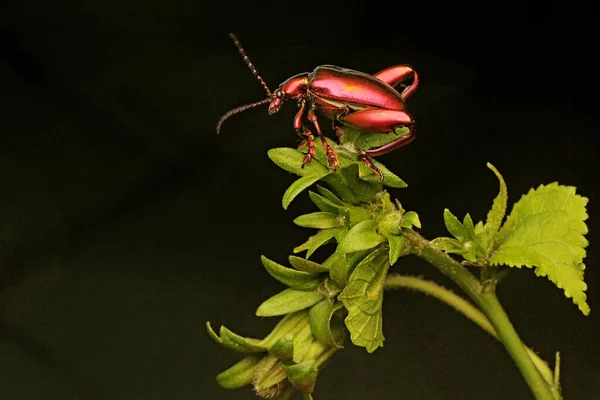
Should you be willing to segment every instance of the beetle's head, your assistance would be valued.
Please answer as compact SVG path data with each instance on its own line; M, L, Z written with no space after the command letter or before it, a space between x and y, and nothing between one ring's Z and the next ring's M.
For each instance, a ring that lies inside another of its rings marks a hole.
M271 115L279 111L284 101L288 99L298 99L305 96L307 91L309 77L307 73L301 73L290 78L281 84L271 95L271 101L269 107L269 114Z

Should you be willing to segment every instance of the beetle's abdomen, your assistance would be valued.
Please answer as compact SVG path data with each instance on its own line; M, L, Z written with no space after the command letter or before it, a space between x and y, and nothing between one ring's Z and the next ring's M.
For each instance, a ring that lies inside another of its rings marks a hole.
M317 67L313 72L309 84L309 91L316 96L326 99L338 101L344 103L375 107L393 110L404 110L405 104L399 93L393 88L387 84L367 74L352 70L333 66L326 65Z

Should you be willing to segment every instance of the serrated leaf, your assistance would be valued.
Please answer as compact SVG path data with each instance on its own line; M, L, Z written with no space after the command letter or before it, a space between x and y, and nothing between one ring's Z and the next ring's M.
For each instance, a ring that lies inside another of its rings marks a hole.
M242 387L251 383L254 377L254 373L261 358L262 357L253 355L246 357L226 370L216 376L218 384L225 389L234 389Z
M467 239L468 235L463 225L454 214L451 213L449 209L445 209L443 215L444 222L447 229L449 233L453 235L456 238L462 241Z
M292 266L298 270L309 273L320 273L327 272L328 268L318 263L302 258L294 256L289 256L289 261Z
M389 245L389 255L390 265L394 265L400 256L404 248L405 239L403 236L395 235L389 235L387 237Z
M307 250L306 258L309 258L318 248L326 243L330 240L340 232L345 230L342 228L332 228L320 230L317 234L312 236L303 244L293 249L293 253L298 253L302 251Z
M346 287L338 297L348 311L348 317L344 320L351 335L351 339L354 344L365 348L370 353L383 345L384 337L382 331L382 313L381 309L383 300L383 284L389 265L387 251L380 249L367 256L354 270Z
M327 169L323 169L313 173L303 176L291 184L285 192L282 199L282 205L285 210L296 196L316 182L331 173L331 171Z
M271 160L282 169L300 176L304 176L314 174L324 174L328 172L328 168L317 162L312 162L303 166L304 154L298 150L291 148L276 148L268 150L268 155Z
M318 287L321 281L320 274L310 273L295 270L281 265L261 255L261 260L268 273L277 280L291 288L303 291L313 291Z
M302 310L315 304L324 297L318 292L309 292L292 289L286 289L281 292L273 296L261 304L257 310L255 315L263 317L283 315L289 314L298 311Z
M377 224L376 220L367 220L359 223L352 227L348 232L343 241L338 244L338 251L345 254L358 251L370 249L385 241L384 237L376 232Z
M340 301L332 304L329 300L325 299L310 308L309 314L311 331L315 338L325 345L339 348L343 348L343 327L340 320L332 320L335 313L344 307Z
M563 289L567 297L571 297L584 315L588 315L590 310L586 300L585 290L587 286L583 279L585 248L588 244L584 236L588 231L585 222L588 216L586 210L587 199L575 194L576 188L553 183L545 186L541 185L536 189L532 189L517 202L507 220L496 236L497 247L490 260L493 265L503 264L518 267L536 267L536 276L546 276L559 287Z
M296 218L293 222L297 225L302 227L320 229L325 229L339 227L344 226L343 221L340 221L340 215L326 212L315 212L308 214L302 215Z
M500 228L506 212L508 195L507 192L507 186L501 174L491 163L487 163L488 168L492 170L499 180L500 185L499 192L496 198L494 199L492 207L488 213L485 225L483 226L484 236L484 246L486 251L490 251L490 247L493 243L496 234Z

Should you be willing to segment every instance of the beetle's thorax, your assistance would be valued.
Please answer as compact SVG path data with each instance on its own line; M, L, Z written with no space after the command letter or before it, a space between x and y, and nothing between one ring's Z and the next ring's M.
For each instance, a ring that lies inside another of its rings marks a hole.
M303 73L294 76L288 79L280 85L278 89L275 90L271 96L271 102L269 106L269 114L273 114L279 111L280 108L284 101L288 99L298 99L306 95L309 81L309 73Z

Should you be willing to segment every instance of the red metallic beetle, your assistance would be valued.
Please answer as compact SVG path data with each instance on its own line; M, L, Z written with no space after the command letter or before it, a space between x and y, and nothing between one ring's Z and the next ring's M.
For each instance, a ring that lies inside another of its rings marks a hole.
M382 146L360 151L362 161L383 179L383 175L368 158L388 153L411 142L415 137L414 121L410 115L405 112L407 99L418 87L418 75L410 66L399 65L388 68L372 76L361 72L330 65L319 66L312 73L301 73L286 80L272 93L257 71L234 34L230 35L247 65L263 86L268 96L265 100L235 108L223 115L216 126L219 133L224 121L232 115L263 104L269 103L268 111L270 115L279 111L284 101L291 99L298 101L299 110L294 119L293 125L298 135L304 139L299 147L308 145L308 151L303 161L303 165L310 162L314 156L314 135L302 122L302 118L305 114L314 127L327 153L329 167L335 170L338 160L333 148L327 143L320 127L315 111L319 111L325 116L333 121L333 126L339 139L342 133L341 126L347 125L362 131L384 133L391 133L401 127L409 127L409 134ZM401 93L393 88L411 76L412 83L406 86Z

